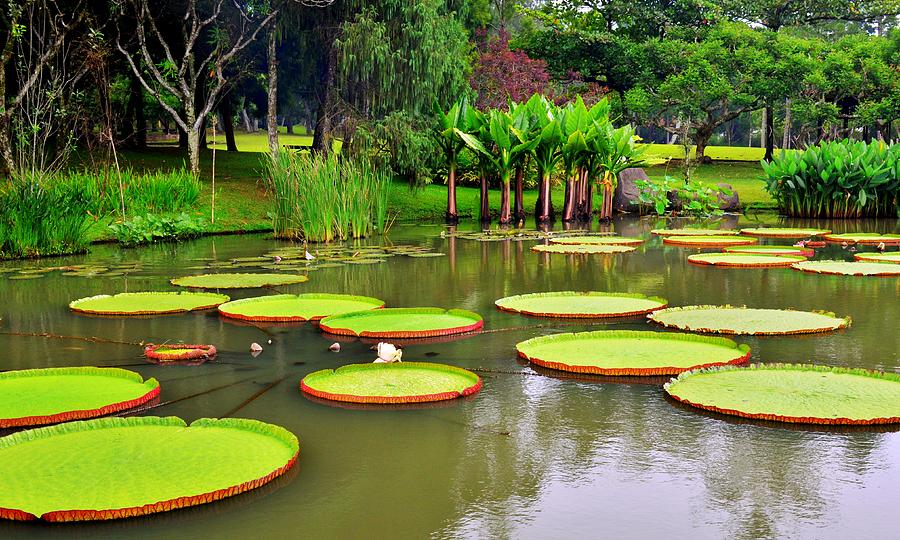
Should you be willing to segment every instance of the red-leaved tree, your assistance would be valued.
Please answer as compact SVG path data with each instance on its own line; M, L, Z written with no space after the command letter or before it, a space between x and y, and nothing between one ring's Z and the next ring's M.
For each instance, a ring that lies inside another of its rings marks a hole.
M525 101L534 93L550 94L550 77L545 60L531 58L522 50L509 50L509 33L502 28L497 35L488 37L483 30L477 35L478 57L469 83L477 94L476 106L480 109L494 108L506 110L509 99L519 102Z

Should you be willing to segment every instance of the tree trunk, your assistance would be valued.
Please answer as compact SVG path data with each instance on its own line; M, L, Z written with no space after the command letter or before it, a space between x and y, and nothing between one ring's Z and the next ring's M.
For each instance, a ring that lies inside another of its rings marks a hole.
M695 133L695 144L696 148L695 153L695 160L699 163L709 163L713 160L705 155L705 151L714 130L705 128L698 128Z
M2 154L2 162L0 162L0 176L10 176L15 167L12 149L12 143L10 137L10 117L4 112L0 114L0 154ZM5 99L5 96L0 95L0 99ZM0 66L1 71L3 66Z
M459 222L456 194L456 163L450 165L447 183L447 194L448 198L447 203L446 221L450 224L455 224Z
M550 176L549 172L540 171L541 177L539 185L539 193L538 202L536 210L536 222L543 223L549 222L552 218L553 211L552 204L550 186Z
M221 100L219 110L223 120L222 125L225 136L227 151L232 152L238 152L234 132L234 124L233 119L234 113L230 95L226 94Z
M491 219L490 215L489 196L487 174L483 172L481 176L480 191L480 219L482 223L489 223Z
M574 221L575 201L576 195L575 191L577 190L575 172L574 174L566 179L566 185L562 221L565 222L569 222Z
M590 180L586 174L585 183L585 187L586 191L585 198L585 221L590 221L592 217L593 209L593 186Z
M792 109L791 110L792 102L791 98L785 98L785 116L783 132L782 149L789 149L791 145Z
M509 224L512 220L510 204L510 194L511 183L508 172L501 177L501 202L499 223L503 225Z
M199 177L200 171L199 155L200 151L200 134L199 130L193 129L187 133L188 150L190 167L191 172L195 177Z
M515 221L523 221L525 218L524 201L524 176L525 168L523 165L516 168L515 175L515 192L513 214Z
M276 35L276 25L272 24L274 26L270 29L267 50L268 72L267 117L267 128L268 144L270 155L274 162L277 158L280 150L278 137L277 120L277 58Z
M250 119L245 108L241 109L241 115L244 126L245 132L249 133L253 132L253 127Z
M319 105L313 139L312 149L323 154L329 153L332 149L332 139L334 126L333 117L336 113L338 99L336 86L337 68L337 60L332 38L329 44L326 59L326 71L323 80L324 96Z
M764 126L765 154L764 158L767 162L771 162L773 158L774 148L774 117L773 108L770 104L766 104L764 111Z

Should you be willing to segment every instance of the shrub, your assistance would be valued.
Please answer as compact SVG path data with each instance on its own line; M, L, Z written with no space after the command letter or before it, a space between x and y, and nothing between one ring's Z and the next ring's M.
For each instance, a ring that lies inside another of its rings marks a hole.
M696 216L708 216L724 214L719 205L719 193L729 196L733 194L729 190L710 187L699 181L690 180L686 182L667 175L661 183L639 180L635 184L639 191L639 196L634 202L640 205L642 212L648 209L659 215L663 215L670 210L678 210L684 213Z
M900 144L887 145L882 142L851 142L846 139L810 147L802 152L786 152L778 156L770 163L762 162L767 191L774 197L781 212L789 216L853 218L862 217L900 217L898 202L900 195Z
M87 218L92 202L89 192L82 186L75 184L55 184L42 182L30 177L16 177L0 187L0 258L16 258L66 254L86 251L88 244L87 232L89 225Z
M175 217L165 217L149 214L138 216L120 223L112 223L109 227L116 239L124 245L129 246L159 242L183 240L200 236L207 228L205 220L183 212Z
M276 163L267 163L267 176L275 197L275 207L272 216L275 237L322 242L367 236L374 231L384 232L387 225L387 201L391 178L384 170L374 168L367 160L342 159L333 153L326 157L304 153L281 152Z

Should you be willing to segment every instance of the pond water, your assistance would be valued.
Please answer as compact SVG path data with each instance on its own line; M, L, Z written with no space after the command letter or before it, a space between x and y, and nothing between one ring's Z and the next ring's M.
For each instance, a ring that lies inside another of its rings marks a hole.
M309 273L309 282L276 289L282 292L330 292L372 295L394 306L461 307L484 315L486 333L405 346L404 359L443 362L481 371L485 389L470 398L427 408L364 410L315 403L299 393L299 379L311 371L375 359L371 343L343 338L340 354L327 351L334 338L320 334L315 325L240 325L209 312L149 318L100 318L77 315L66 309L69 301L94 294L149 290L174 290L167 279L197 272L208 262L258 256L282 244L264 236L211 237L183 244L128 250L96 245L91 255L33 262L0 263L0 269L78 264L134 267L127 275L91 278L52 272L36 279L7 279L16 273L0 273L0 369L90 365L126 367L162 381L162 405L149 412L191 419L231 415L283 425L301 438L301 460L290 474L257 491L209 505L137 519L75 525L0 522L1 538L372 538L561 538L565 537L654 538L896 538L900 496L900 433L895 429L821 429L736 420L686 409L664 398L659 382L578 377L529 368L516 358L515 343L534 336L583 329L659 329L636 317L597 323L543 320L501 312L492 306L497 297L558 289L635 292L666 297L672 305L725 304L778 308L823 309L854 319L850 329L829 334L735 339L752 347L753 361L814 363L900 372L900 279L814 275L787 269L726 269L688 265L686 257L701 250L665 246L648 232L667 223L624 217L608 228L622 235L648 238L633 254L582 257L532 253L535 240L488 242L441 237L442 225L396 226L389 242L427 246L447 256L430 258L391 257L384 263L323 268ZM215 343L219 359L201 366L156 366L144 363L137 341ZM897 221L796 222L769 218L772 225L829 227L838 231L900 232ZM853 258L839 246L828 246L816 258ZM265 294L265 289L230 292L233 299ZM254 341L265 349L257 358L247 352ZM758 221L742 216L740 226L758 226ZM387 243L379 237L357 245ZM738 227L735 217L719 226Z

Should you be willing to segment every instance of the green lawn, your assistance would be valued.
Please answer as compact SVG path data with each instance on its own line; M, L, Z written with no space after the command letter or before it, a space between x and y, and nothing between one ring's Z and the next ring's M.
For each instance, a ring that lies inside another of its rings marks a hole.
M257 147L264 152L241 151L236 153L223 151L216 151L216 219L210 230L217 232L248 231L264 231L270 229L269 213L271 206L265 183L262 164L265 157L266 141L265 133L241 134L238 139L239 149ZM764 184L758 177L762 173L757 162L715 162L695 167L693 177L709 184L724 182L732 185L746 206L772 208L774 203L763 188ZM403 183L396 183L392 186L391 211L398 221L442 220L445 213L447 193L442 180L438 178L437 183L413 190ZM179 167L187 162L180 150L172 145L156 145L145 151L127 151L122 154L124 164L139 170ZM212 150L203 152L201 176L204 187L195 213L211 221L212 192L211 187ZM460 216L477 218L479 206L479 189L472 186L460 186L457 196ZM662 179L666 174L680 178L681 170L677 163L648 166L646 170L651 179ZM108 238L107 219L97 223L92 232L96 239ZM525 196L526 209L530 214L535 206L536 190L527 190ZM553 200L557 210L561 207L564 195L563 186L555 186ZM281 137L282 144L292 144L309 138L304 135ZM490 195L492 209L499 211L499 191L493 189Z

